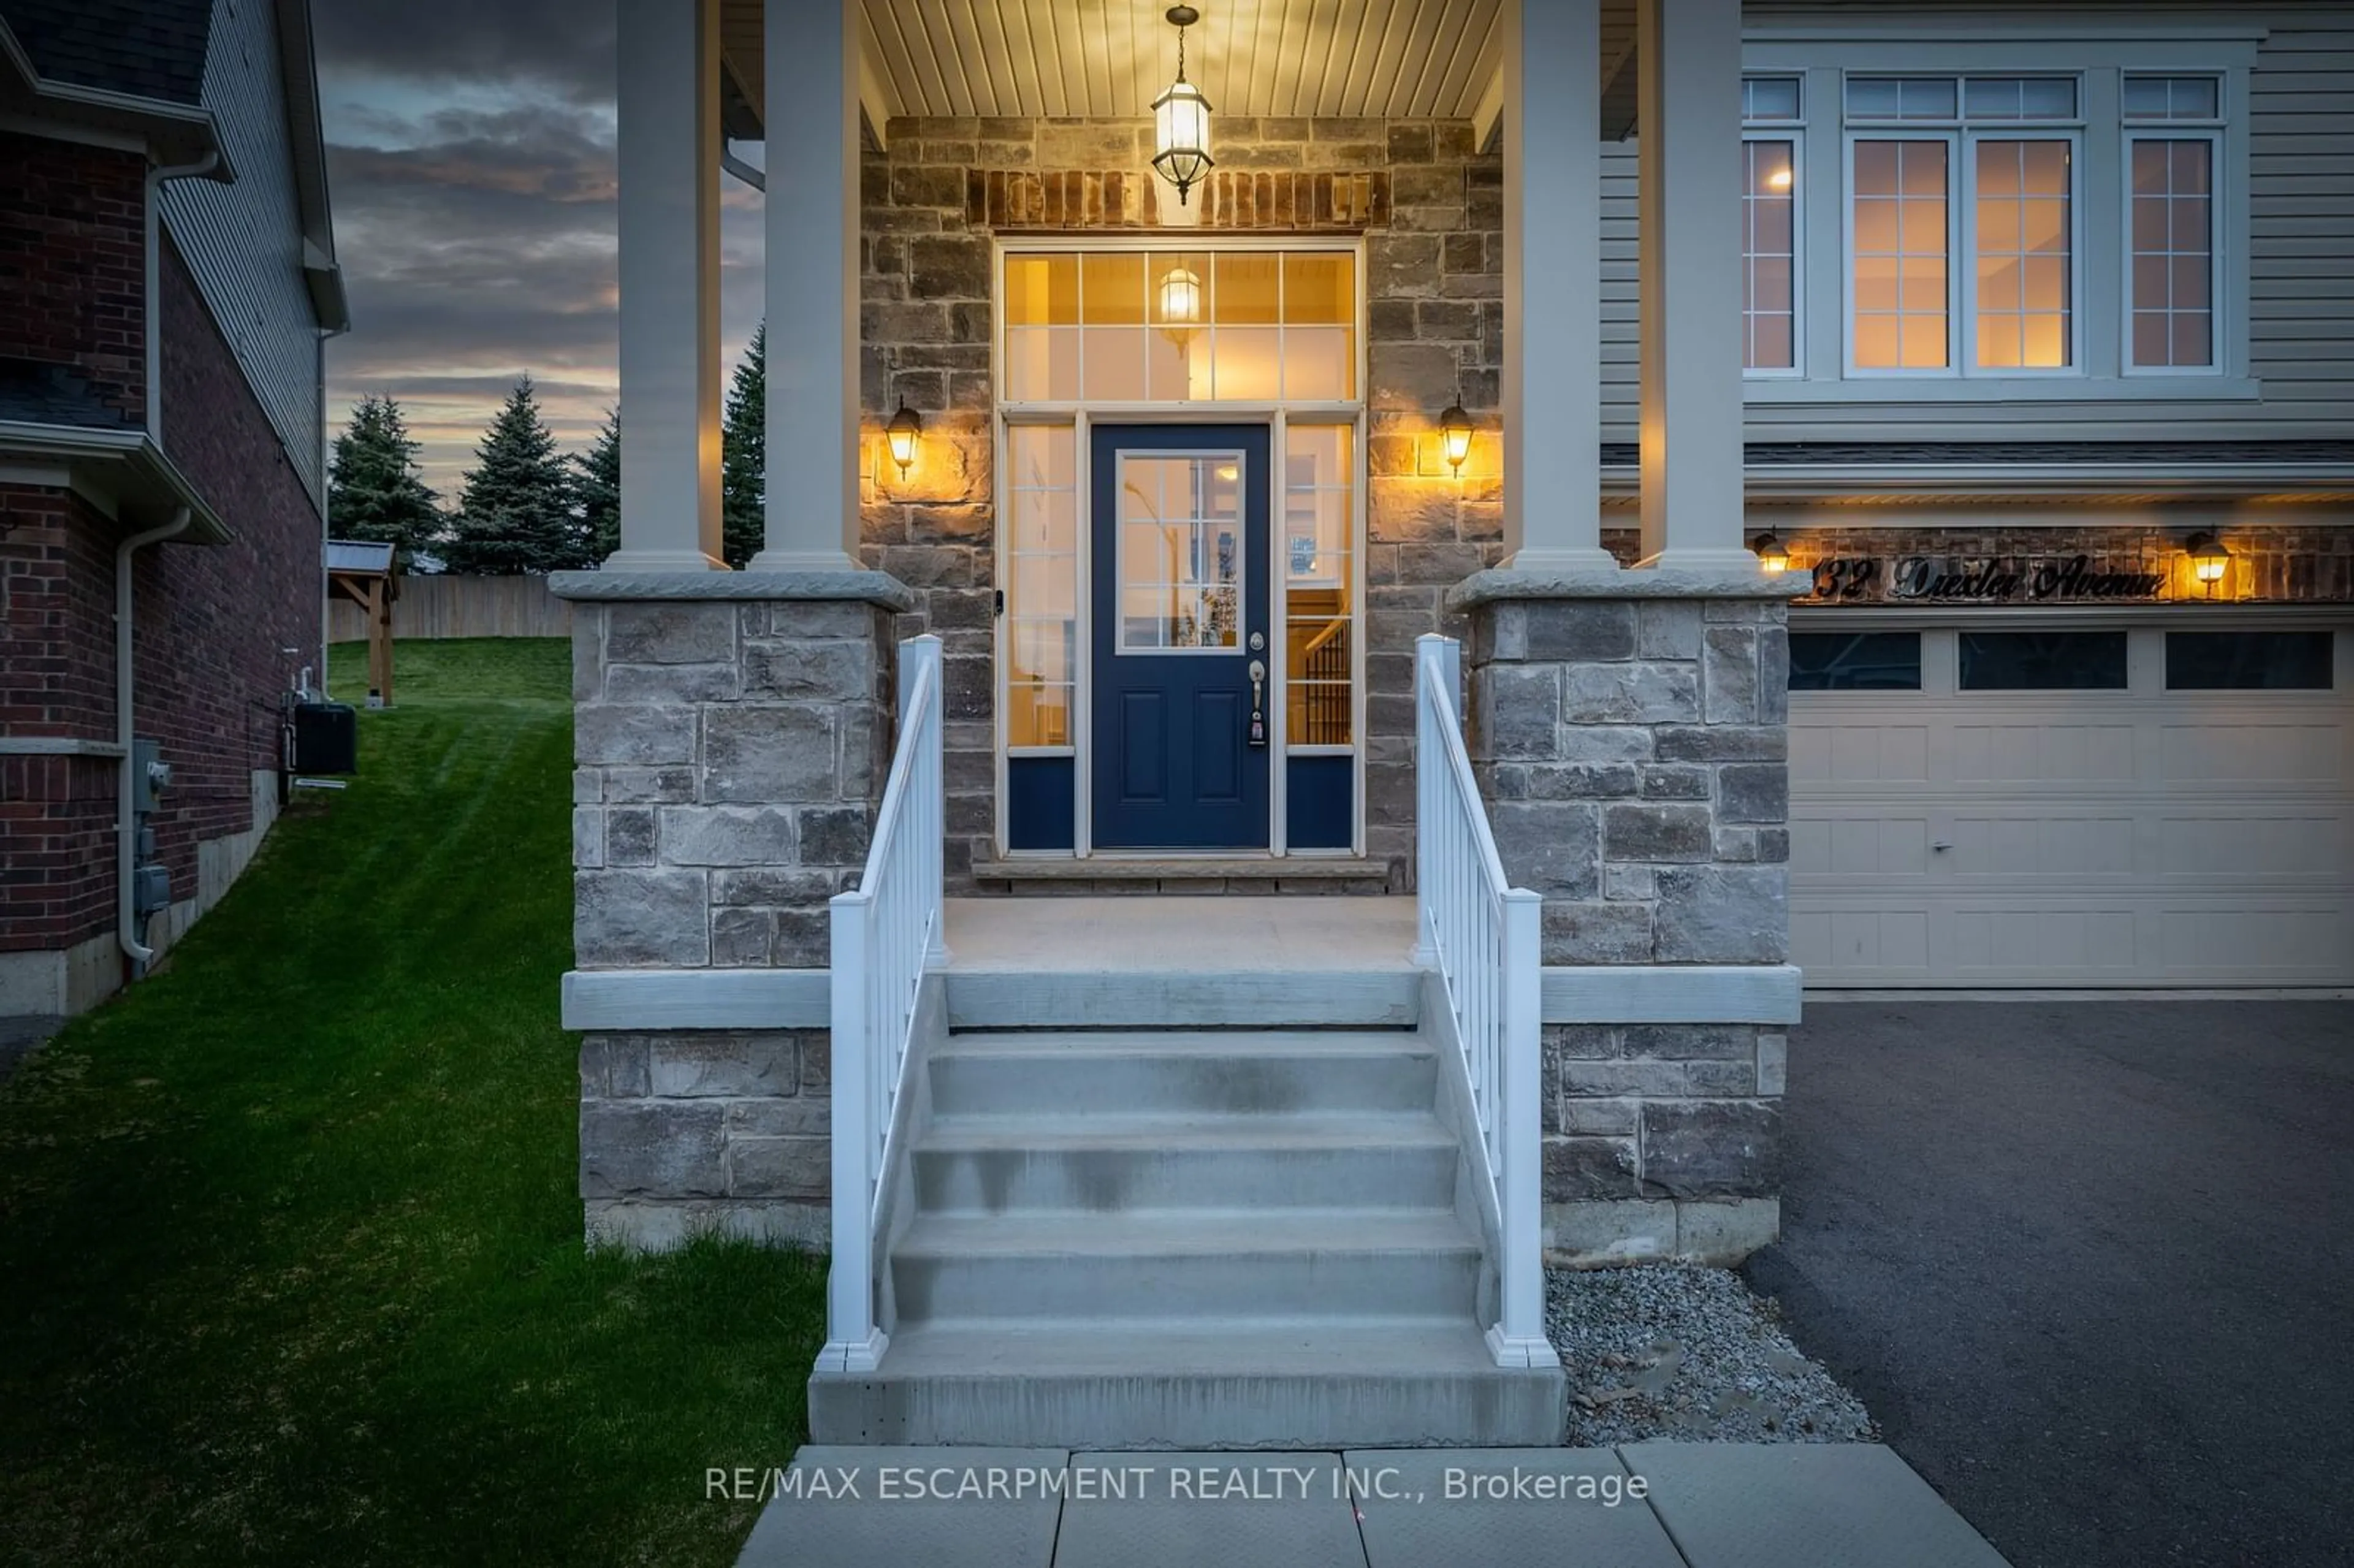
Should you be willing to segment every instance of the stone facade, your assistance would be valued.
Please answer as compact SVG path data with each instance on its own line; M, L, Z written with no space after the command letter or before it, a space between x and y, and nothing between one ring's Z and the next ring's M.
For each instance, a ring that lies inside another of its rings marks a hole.
M580 599L574 606L576 966L581 969L825 969L830 956L830 898L857 884L888 769L896 679L893 609L858 599ZM581 1043L580 1186L590 1236L648 1248L673 1245L696 1228L822 1246L829 1220L828 1031L677 1030L648 1033L589 1033Z
M856 881L887 770L896 661L889 610L856 600L578 602L574 618L576 961L579 969L824 968L828 960L827 900Z
M1780 965L1787 959L1787 609L1777 600L1747 598L1492 599L1471 609L1467 742L1508 877L1543 896L1543 960L1548 965ZM1776 1234L1785 1035L1753 1022L1635 1026L1604 1021L1544 1027L1543 1175L1548 1252L1571 1262L1611 1262L1659 1255L1734 1262Z
M580 1052L580 1183L589 1237L641 1248L674 1246L697 1229L822 1248L829 1235L830 1129L828 1034L821 1030L774 1032L704 1031L652 1034L590 1034Z
M1365 246L1368 441L1366 817L1369 854L1389 864L1389 891L1407 891L1412 869L1412 641L1425 631L1462 630L1439 607L1445 590L1499 558L1501 549L1500 463L1496 443L1502 334L1500 156L1477 154L1468 121L1220 117L1218 169L1198 196L1199 228L1171 231L1172 244L1237 232L1363 234ZM862 497L866 560L917 589L920 601L898 634L938 633L947 661L948 874L955 892L1004 891L1004 884L972 885L970 866L993 855L994 795L992 626L996 550L991 437L992 238L999 233L1116 232L1150 227L1168 216L1150 170L1151 127L1143 120L926 119L892 121L886 154L869 152L862 173L862 391L868 429ZM1439 456L1434 422L1457 397L1485 429L1459 476ZM902 399L926 421L917 460L904 477L884 456L880 429Z
M2062 569L2082 556L2089 578L2131 577L2154 580L2155 592L2100 602L2170 604L2239 603L2344 603L2354 600L2354 531L2342 525L2240 522L2201 512L2201 521L2156 523L2138 511L2133 519L2076 525L2029 527L2002 524L1924 528L1800 525L1776 528L1797 567L1813 568L1834 560L1873 559L1882 564L1874 581L1850 586L1852 578L1820 572L1817 595L1797 603L1921 604L1983 601L1908 597L1893 589L1895 564L1914 556L1942 561L1957 576L1973 563L1996 562L2026 568L2015 602L2074 603L2086 596L2070 590L2070 578L2054 575L2052 592L2040 599L2031 593L2040 568ZM2214 530L2232 554L2225 577L2214 586L2198 582L2183 546L2188 535L2199 526Z

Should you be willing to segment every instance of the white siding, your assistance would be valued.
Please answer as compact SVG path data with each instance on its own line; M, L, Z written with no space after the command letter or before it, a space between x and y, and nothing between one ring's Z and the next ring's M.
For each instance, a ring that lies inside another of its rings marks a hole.
M233 184L191 178L168 183L160 197L167 228L190 265L201 291L286 448L290 461L315 499L323 499L321 411L318 397L317 323L302 271L302 244L273 0L217 0L203 87L204 104L217 117L221 140L238 176ZM173 409L164 409L165 446L170 447Z
M1779 27L1886 29L1916 24L1933 35L1978 26L1999 37L2004 28L2088 20L2128 40L2139 26L2266 27L2248 79L2248 115L2232 129L2247 147L2248 369L2260 397L2006 402L1940 397L1953 382L1909 383L1869 402L1749 402L1748 432L1751 440L2225 439L2342 439L2354 417L2354 7L2272 0L2233 5L2168 4L2168 0L2023 7L1854 0L1752 0L1744 11L1753 43ZM1604 146L1603 358L1605 440L1632 442L1636 433L1635 143ZM1809 227L1810 269L1838 266L1839 235ZM2083 304L2093 310L2115 310L2118 281L2087 276ZM1935 69L1934 58L1901 42L1886 45L1889 61ZM1809 120L1836 113L1836 105L1809 103ZM2021 45L2021 61L2033 63L2032 45Z

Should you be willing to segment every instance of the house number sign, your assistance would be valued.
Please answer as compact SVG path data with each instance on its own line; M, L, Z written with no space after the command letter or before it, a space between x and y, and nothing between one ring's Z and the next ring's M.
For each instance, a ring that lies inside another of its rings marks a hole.
M2166 583L2162 573L2098 569L2087 555L2051 558L2011 557L1953 558L1925 556L1832 557L1814 567L1814 599L1819 602L1871 603L1933 601L1978 603L2156 599Z

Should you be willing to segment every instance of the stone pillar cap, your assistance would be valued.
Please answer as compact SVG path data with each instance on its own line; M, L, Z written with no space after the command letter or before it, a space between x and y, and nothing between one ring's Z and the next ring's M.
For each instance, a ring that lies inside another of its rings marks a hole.
M696 572L566 571L549 574L549 588L557 598L578 601L817 600L859 600L896 611L910 611L917 602L913 590L885 572L857 570L798 572L710 570Z
M1770 575L1760 572L1733 574L1702 570L1637 567L1610 572L1588 570L1561 571L1493 568L1476 573L1447 591L1447 609L1458 612L1499 600L1607 599L1706 599L1786 600L1813 593L1814 582L1811 571L1797 570Z

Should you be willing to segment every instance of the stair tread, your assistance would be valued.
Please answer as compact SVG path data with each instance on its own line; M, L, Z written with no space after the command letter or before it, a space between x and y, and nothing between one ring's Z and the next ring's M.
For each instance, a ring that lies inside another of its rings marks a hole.
M1495 1366L1479 1326L1467 1317L1389 1319L1231 1319L1207 1328L1198 1319L1099 1324L1076 1319L970 1323L953 1319L906 1324L892 1337L876 1376L954 1378L1190 1375L1210 1377L1321 1375L1505 1373Z
M1415 1030L999 1030L956 1033L932 1053L933 1060L961 1056L1110 1056L1223 1055L1265 1057L1352 1055L1429 1056L1436 1053L1430 1039Z
M1452 1148L1457 1139L1431 1112L1241 1112L1033 1113L965 1113L936 1117L917 1140L917 1152L960 1152L1016 1149L1044 1151L1135 1150L1320 1150L1371 1148Z
M1248 1209L1229 1210L1043 1211L994 1213L928 1213L916 1216L890 1251L897 1259L990 1256L1168 1256L1394 1252L1403 1254L1477 1252L1479 1242L1451 1209Z

